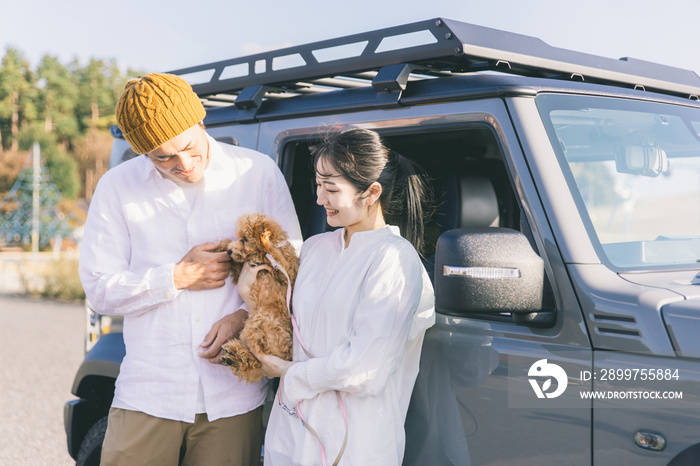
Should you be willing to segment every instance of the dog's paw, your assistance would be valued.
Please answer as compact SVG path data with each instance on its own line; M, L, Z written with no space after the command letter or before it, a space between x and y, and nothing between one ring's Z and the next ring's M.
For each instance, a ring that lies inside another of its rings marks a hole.
M239 341L233 340L222 345L222 354L220 358L221 362L226 365L232 368L233 372L238 375L240 367L240 354L243 349Z
M258 382L265 376L262 370L261 363L249 352L239 354L240 358L240 368L239 381L241 377L245 379L247 383L253 383Z
M234 375L237 375L239 381L245 380L248 383L254 383L260 381L264 375L262 371L260 362L256 359L250 351L242 345L240 341L236 340L232 340L222 346L222 354L220 358L222 363L230 367Z

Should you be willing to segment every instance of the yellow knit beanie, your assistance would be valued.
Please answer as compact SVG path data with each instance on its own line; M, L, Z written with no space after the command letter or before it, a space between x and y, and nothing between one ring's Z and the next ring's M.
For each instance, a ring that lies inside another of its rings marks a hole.
M187 82L175 75L152 73L130 81L126 85L116 107L117 124L135 152L141 154L147 154L169 140L203 120L206 113L198 97Z

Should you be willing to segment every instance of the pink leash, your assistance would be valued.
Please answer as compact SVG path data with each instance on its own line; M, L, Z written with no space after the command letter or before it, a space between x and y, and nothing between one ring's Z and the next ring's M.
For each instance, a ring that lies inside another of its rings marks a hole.
M279 405L289 414L298 418L306 429L315 437L319 444L321 455L322 465L327 466L326 453L322 442L319 436L316 432L306 421L300 408L299 402L292 410L284 404L282 397L282 378L280 378L280 385L277 395ZM287 309L291 318L294 334L305 353L310 358L315 357L310 353L301 340L298 325L294 315L292 314L290 306L292 289L290 278L285 269L268 253L266 256L273 268L278 269L282 272L287 280L287 286L286 299ZM348 436L348 424L346 411L339 392L335 390L336 396L345 424L345 435L343 443L338 455L332 466L337 466L344 453L347 444Z

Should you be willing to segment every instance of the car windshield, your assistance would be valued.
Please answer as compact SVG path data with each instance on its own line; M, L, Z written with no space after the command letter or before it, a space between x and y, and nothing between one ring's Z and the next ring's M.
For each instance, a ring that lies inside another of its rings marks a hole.
M537 103L573 195L595 246L604 262L618 269L639 269L687 266L697 268L700 261L700 109L684 106L613 98L547 94L537 97Z

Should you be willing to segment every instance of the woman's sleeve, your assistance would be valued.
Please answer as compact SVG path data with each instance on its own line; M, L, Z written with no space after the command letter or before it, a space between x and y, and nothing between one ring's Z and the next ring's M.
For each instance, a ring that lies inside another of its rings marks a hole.
M423 331L432 325L432 310L428 319L421 322L419 303L432 303L432 299L420 300L426 288L432 293L432 287L424 288L423 266L414 250L403 249L386 254L364 278L362 296L355 311L349 341L345 344L334 348L327 356L314 358L291 366L285 374L283 386L285 401L294 405L303 399L311 399L323 391L334 390L347 392L362 396L370 396L383 390L389 376L396 371L403 357L409 334L424 333L412 331L412 325L417 317L419 325L424 326Z
M179 295L180 291L175 289L173 278L173 264L166 264L148 269L142 274L135 274L129 271L131 256L131 248L129 230L124 217L117 189L103 177L96 190L89 210L82 242L79 264L79 275L87 297L91 304L98 312L116 315L135 315L142 314L162 303L172 301Z

